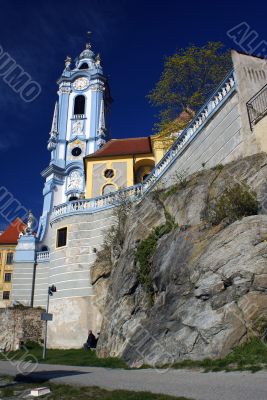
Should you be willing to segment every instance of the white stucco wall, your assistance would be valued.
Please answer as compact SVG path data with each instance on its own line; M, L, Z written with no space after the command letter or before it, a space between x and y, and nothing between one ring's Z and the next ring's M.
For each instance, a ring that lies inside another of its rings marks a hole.
M94 294L92 288L90 276L90 269L95 260L96 256L94 249L100 249L106 231L114 222L113 210L107 210L89 214L83 214L66 217L59 221L53 224L51 229L50 248L50 259L48 277L49 285L53 284L57 287L57 291L50 299L50 312L53 313L53 321L48 323L48 346L51 348L80 348L85 341L88 333L88 329L92 329L95 332L99 331L101 323L101 317L98 310L94 305ZM59 248L56 247L56 241L57 229L67 227L68 231L67 242L67 246Z
M174 175L178 173L188 175L204 168L210 168L219 164L223 164L231 161L241 156L243 151L243 145L241 131L241 119L238 104L238 96L235 92L209 121L205 125L193 141L186 148L183 152L166 172L161 181L164 186L170 186L175 180Z

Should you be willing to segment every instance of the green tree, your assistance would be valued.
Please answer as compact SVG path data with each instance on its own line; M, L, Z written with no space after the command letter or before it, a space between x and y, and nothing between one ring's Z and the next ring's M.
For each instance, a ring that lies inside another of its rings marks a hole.
M165 58L164 68L160 78L155 87L148 95L148 99L152 105L159 108L158 123L154 124L157 130L165 129L168 124L176 118L181 111L189 109L196 110L202 106L207 98L232 67L230 54L229 50L224 50L224 45L220 42L208 42L205 46L199 47L192 45L187 48L178 50L174 55Z

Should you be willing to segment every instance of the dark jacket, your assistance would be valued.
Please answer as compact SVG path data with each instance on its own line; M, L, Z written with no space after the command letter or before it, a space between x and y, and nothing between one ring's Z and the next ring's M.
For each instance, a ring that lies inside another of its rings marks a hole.
M87 344L88 346L92 348L96 347L96 339L93 333L91 333L88 335Z

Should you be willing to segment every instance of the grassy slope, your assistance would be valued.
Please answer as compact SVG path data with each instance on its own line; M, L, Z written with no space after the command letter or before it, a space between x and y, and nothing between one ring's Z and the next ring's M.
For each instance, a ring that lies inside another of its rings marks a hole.
M253 372L257 371L263 368L267 368L267 343L255 338L249 342L234 349L229 355L222 359L216 360L207 359L200 361L194 361L188 360L175 363L172 367L177 369L184 368L202 368L206 371L218 371L249 370ZM82 349L64 350L48 350L46 361L42 360L42 347L31 343L27 345L28 353L35 356L39 362L44 362L50 364L85 366L91 366L113 368L128 368L124 361L116 358L109 358L101 359L96 356L95 351L90 351L86 352ZM25 350L21 350L19 351L8 353L8 358L16 359L21 359L26 356ZM0 353L0 359L8 359L5 356Z
M255 372L263 368L267 368L267 342L254 338L247 343L234 349L229 355L222 359L214 360L209 359L205 359L201 361L194 361L188 360L176 363L172 367L178 369L183 368L204 368L205 372L212 371L214 372L219 371L238 371L247 370Z
M8 353L7 357L0 353L0 359L22 359L27 353L32 355L36 357L39 362L43 363L64 365L83 366L91 366L113 368L127 368L127 364L123 360L116 358L97 358L95 350L89 351L85 351L82 349L73 349L67 350L47 349L47 355L46 360L42 360L42 354L43 350L41 346L31 342L26 344L27 349L23 349L13 352Z
M133 392L121 390L109 391L96 387L85 387L81 388L64 385L52 384L48 382L42 382L41 386L50 387L51 393L40 397L44 400L121 400L190 400L180 397L175 397L164 395L153 394L148 392ZM40 384L34 383L13 382L8 378L0 379L0 383L4 382L5 383L0 389L0 397L7 399L11 396L13 400L15 397L21 398L21 394L36 387L40 387Z

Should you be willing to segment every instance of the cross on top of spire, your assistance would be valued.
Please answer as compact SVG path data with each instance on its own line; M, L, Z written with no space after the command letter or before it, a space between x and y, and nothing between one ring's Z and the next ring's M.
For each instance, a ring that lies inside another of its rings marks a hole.
M87 32L87 38L86 49L91 49L90 37L91 37L92 32L88 31Z
M87 58L88 59L93 59L94 57L94 53L91 49L91 45L90 41L91 33L93 32L88 31L87 34L87 39L86 46L85 50L83 50L79 57L79 59Z

